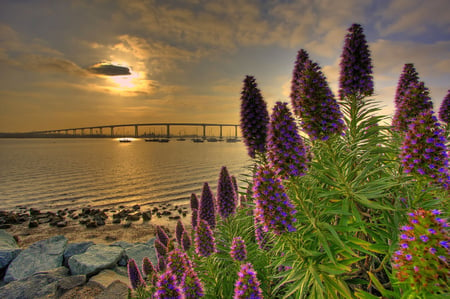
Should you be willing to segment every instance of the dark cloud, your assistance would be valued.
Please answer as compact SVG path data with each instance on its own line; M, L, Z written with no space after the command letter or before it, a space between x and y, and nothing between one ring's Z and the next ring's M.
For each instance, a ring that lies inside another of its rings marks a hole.
M130 69L127 67L112 64L106 63L98 63L88 68L88 70L92 73L100 75L113 76L131 75Z

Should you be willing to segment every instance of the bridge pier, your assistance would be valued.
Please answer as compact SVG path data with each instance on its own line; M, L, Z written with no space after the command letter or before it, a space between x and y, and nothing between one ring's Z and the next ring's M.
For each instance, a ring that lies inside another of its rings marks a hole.
M135 125L135 138L138 138L139 136L138 129L138 125Z
M222 138L222 130L223 126L221 125L219 126L220 132L219 134L220 138L221 140Z
M235 129L235 138L237 138L238 131L238 127L236 124Z
M203 138L206 138L206 125L202 125L203 129Z
M112 139L113 137L114 139L114 127L112 126L110 127L111 135L110 133Z
M166 134L167 138L170 138L170 126L168 123L166 126Z

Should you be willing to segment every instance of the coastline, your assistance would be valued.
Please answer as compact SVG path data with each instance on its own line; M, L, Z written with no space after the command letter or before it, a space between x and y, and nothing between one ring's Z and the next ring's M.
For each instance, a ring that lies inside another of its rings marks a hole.
M131 243L146 242L155 236L156 226L164 226L173 236L178 219L182 221L186 229L190 230L191 226L191 217L189 205L171 207L171 204L166 204L165 208L171 208L172 210L181 209L186 212L178 216L160 215L153 213L151 219L146 221L141 217L134 220L124 220L119 223L113 223L114 220L113 215L118 213L119 209L105 209L105 213L108 217L104 221L104 225L93 227L88 227L84 224L80 224L80 218L74 219L67 217L63 217L66 224L64 227L59 227L46 223L42 223L35 227L29 227L31 219L17 224L12 224L11 227L2 229L6 232L12 235L17 241L19 247L23 249L38 241L59 235L63 235L72 243L88 241L92 241L97 244L111 244L118 241L123 241ZM125 209L130 210L130 208L122 207L122 211ZM160 210L165 207L158 206Z

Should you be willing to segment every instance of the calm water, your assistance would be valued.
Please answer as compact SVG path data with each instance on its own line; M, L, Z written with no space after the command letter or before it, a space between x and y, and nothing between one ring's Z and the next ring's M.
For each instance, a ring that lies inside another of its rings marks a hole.
M165 143L147 142L139 139L129 143L121 143L114 139L0 139L0 209L12 209L19 205L46 210L54 210L64 208L79 208L89 205L96 207L116 207L120 205L130 206L134 204L147 205L154 203L171 201L188 202L191 193L200 194L204 182L208 182L215 194L220 170L223 165L227 166L230 173L240 179L250 163L246 153L245 145L241 142L235 143L217 142L194 143L190 140Z

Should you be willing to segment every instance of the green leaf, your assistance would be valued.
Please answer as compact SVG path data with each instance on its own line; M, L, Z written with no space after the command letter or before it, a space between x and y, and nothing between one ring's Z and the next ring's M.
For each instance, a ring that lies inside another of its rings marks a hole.
M373 295L365 291L358 289L357 289L355 293L355 296L360 299L377 299L382 298Z
M380 293L385 297L395 297L395 293L391 291L385 289L378 279L377 278L371 271L367 272L372 282Z

